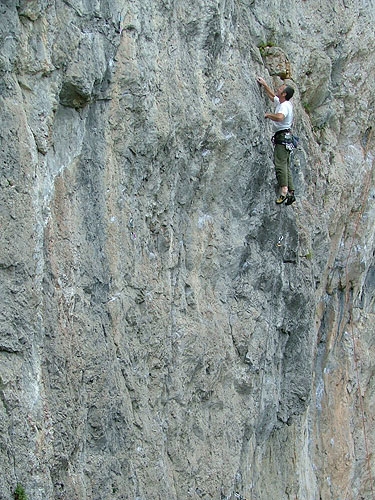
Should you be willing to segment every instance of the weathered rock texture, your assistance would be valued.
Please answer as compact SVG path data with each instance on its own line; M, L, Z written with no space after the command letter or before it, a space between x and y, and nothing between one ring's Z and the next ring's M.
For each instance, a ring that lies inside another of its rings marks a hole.
M261 0L2 0L0 6L1 201L0 462L0 499L11 500L18 483L23 486L29 500L188 499L317 500L374 498L375 398L374 291L375 287L374 230L374 143L375 7L372 0ZM293 165L298 201L294 207L276 207L270 124L263 117L272 107L255 80L258 75L276 87L284 79L295 87L296 132L301 144Z

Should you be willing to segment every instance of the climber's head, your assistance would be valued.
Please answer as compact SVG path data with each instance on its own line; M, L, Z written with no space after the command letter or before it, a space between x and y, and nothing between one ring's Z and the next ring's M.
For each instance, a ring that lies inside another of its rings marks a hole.
M294 90L293 88L289 86L285 86L284 92L285 94L285 99L289 101L293 96L294 94Z
M294 89L291 87L284 84L277 90L277 95L280 101L281 102L285 102L283 101L288 100L293 96L294 92Z

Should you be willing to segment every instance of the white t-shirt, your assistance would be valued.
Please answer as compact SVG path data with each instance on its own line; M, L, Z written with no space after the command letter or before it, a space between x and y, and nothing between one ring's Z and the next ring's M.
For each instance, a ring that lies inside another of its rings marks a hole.
M284 119L280 122L273 121L274 133L280 130L289 129L292 127L293 121L293 107L290 101L285 101L282 103L280 103L279 99L276 95L274 98L274 102L276 105L275 114L281 113L284 115Z

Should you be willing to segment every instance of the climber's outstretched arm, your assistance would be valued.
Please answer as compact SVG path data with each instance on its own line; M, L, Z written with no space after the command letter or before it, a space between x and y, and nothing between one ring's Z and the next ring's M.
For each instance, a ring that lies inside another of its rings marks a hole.
M276 95L268 85L264 79L260 77L258 77L257 80L259 84L263 86L269 98L273 101L275 96Z

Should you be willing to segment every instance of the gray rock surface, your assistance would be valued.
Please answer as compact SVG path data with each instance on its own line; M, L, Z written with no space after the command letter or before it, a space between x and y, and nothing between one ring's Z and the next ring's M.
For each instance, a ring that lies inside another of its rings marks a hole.
M17 483L23 486L29 500L172 500L176 499L319 500L374 498L374 301L375 279L374 244L374 36L375 6L372 0L299 1L183 0L2 0L0 4L0 158L1 162L0 249L1 298L0 369L0 499L13 500ZM296 134L301 142L292 164L298 202L291 207L276 206L270 125L262 117L272 108L255 80L259 75L276 87L284 79L295 87Z

